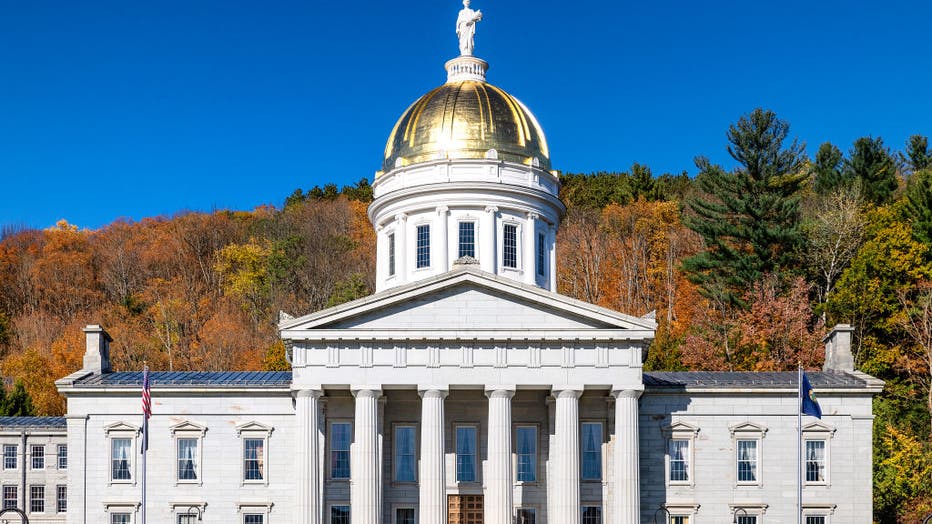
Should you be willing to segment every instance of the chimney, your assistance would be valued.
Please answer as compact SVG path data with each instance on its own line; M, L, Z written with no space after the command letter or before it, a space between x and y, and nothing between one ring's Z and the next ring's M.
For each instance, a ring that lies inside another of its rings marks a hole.
M109 344L113 340L108 333L99 325L88 325L82 330L86 335L86 351L83 360L83 371L88 371L97 374L111 373L110 352Z
M849 372L854 371L854 364L851 346L852 342L852 334L854 330L849 324L837 324L828 335L823 338L825 345L825 358L823 371L830 372Z

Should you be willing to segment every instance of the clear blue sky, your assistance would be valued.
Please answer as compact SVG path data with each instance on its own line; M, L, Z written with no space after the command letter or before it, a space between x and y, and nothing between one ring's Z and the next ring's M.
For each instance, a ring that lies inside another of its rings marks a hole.
M94 229L121 217L167 216L182 210L243 209L282 202L293 190L330 182L349 184L378 170L385 139L399 114L420 95L444 81L443 62L458 53L453 27L460 3L455 0L416 0L385 2L159 0L154 2L6 0L0 8L0 223L47 227L60 218ZM729 124L758 105L774 109L812 151L829 139L846 151L855 138L872 133L899 150L910 133L932 134L932 3L920 0L872 2L844 0L741 1L599 0L473 0L486 16L478 28L476 54L490 62L489 80L517 96L534 111L547 133L555 168L565 171L624 170L637 160L658 172L694 171L692 157L703 154L727 165L724 134Z

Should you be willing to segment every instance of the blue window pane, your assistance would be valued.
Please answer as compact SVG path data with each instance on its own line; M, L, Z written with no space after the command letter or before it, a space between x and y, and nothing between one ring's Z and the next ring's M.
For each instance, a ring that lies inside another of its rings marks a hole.
M391 276L395 275L396 269L395 270L396 264L395 265L396 256L395 233L388 234L388 275Z
M265 439L244 439L244 480L264 480L264 465L265 455L264 451Z
M459 222L459 242L458 257L462 257L467 256L475 258L475 224L472 222Z
M542 233L538 234L537 249L537 266L536 270L537 274L543 276L545 273L545 256L546 252L545 239L545 235Z
M737 440L738 481L743 482L756 482L757 478L757 440Z
M197 480L196 464L197 460L197 439L178 439L177 443L178 461L178 480Z
M517 427L516 432L517 470L516 476L518 481L531 482L536 481L537 459L537 427Z
M112 454L111 459L111 475L112 480L131 480L130 466L131 456L131 440L119 438L111 441L111 450Z
M476 431L475 427L456 427L456 470L458 482L476 482L476 451L475 447L476 439Z
M411 482L415 481L415 470L416 466L415 449L415 428L412 426L400 426L395 428L395 480L403 482Z
M503 266L511 268L517 268L517 226L508 224L504 225L503 244Z
M331 506L331 515L330 524L350 524L350 506L340 505L342 506Z
M419 225L417 228L416 268L430 267L430 225Z
M602 423L582 423L582 440L581 444L582 454L582 479L587 480L600 480L602 477Z
M351 432L351 424L347 423L334 423L331 427L331 478L346 479L350 478L350 445L352 437Z

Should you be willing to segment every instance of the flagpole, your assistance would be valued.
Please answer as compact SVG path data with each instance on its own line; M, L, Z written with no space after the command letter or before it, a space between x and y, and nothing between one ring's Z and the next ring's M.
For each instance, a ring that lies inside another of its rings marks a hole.
M802 406L803 394L802 378L803 374L801 363L798 363L798 394L797 417L797 493L797 524L802 524L802 432L801 425L803 404Z
M143 410L143 424L142 447L141 451L142 455L141 494L141 524L146 524L147 496L147 489L146 485L147 475L148 428L148 420L151 415L151 397L149 391L150 386L149 379L149 371L148 366L144 362L143 379L142 404Z

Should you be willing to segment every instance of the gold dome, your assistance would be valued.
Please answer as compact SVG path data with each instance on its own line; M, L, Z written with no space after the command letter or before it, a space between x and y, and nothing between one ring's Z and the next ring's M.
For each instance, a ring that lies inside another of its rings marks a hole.
M550 170L549 152L543 132L535 117L521 102L504 91L488 83L474 80L465 80L447 83L427 93L407 109L395 125L386 144L383 167L384 172L403 166L444 158L488 158L488 150L496 150L498 159L531 165L536 157L541 169Z

